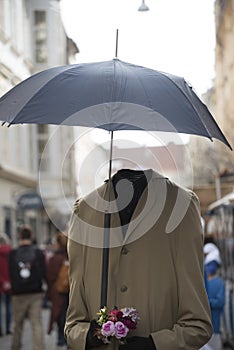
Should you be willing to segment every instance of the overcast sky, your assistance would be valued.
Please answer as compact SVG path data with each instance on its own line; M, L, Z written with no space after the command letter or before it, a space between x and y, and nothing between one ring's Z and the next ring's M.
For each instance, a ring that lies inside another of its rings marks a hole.
M61 0L61 6L62 16L67 34L77 43L80 52L77 56L78 63L110 60L115 57L116 39L116 29L119 29L118 52L118 58L124 61L182 76L192 85L199 96L212 86L212 81L214 77L214 58L215 36L214 13L214 0L144 0L151 10L139 13L138 8L143 0ZM187 142L189 136L183 136L176 134L168 134L159 133L161 138L163 134L163 141L159 140L159 144L166 143L168 139L177 143ZM152 136L148 134L144 137L138 137L137 140L148 146L158 144L155 134ZM104 131L95 129L95 142L109 140L109 135ZM130 136L124 132L118 132L117 137L129 140ZM134 143L137 138L133 136Z
M215 41L214 18L214 0L144 0L151 10L147 12L137 12L142 0L61 0L62 15L67 33L78 45L80 52L77 56L78 62L102 61L112 59L115 55L116 29L119 28L118 58L125 61L182 76L191 83L199 95L206 91L211 86L214 75L214 51Z

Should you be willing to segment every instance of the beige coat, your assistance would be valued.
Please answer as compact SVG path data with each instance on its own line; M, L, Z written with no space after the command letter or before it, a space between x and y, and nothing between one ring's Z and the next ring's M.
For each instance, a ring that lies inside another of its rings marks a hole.
M122 234L118 212L114 203L111 209L111 227L109 273L109 283L107 307L112 309L116 304L119 308L131 306L138 310L140 319L137 329L130 335L147 336L151 333L157 350L197 350L208 341L212 333L209 306L204 286L203 275L203 237L201 225L198 200L193 192L180 188L166 179L153 171L151 181L142 196L136 208L124 239ZM102 257L103 213L106 203L101 200L107 196L108 183L105 184L82 200L77 201L71 222L68 245L70 264L70 299L65 330L69 346L74 350L84 350L86 337L89 326L89 321L98 318L96 314L100 307L100 293ZM118 344L114 342L110 345L101 346L99 350L118 350ZM111 188L111 200L113 195Z

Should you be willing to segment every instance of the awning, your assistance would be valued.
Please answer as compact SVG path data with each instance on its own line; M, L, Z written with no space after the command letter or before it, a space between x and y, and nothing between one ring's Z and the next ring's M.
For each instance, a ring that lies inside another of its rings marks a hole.
M218 208L219 207L226 205L231 205L229 204L234 203L234 192L231 192L220 199L216 201L209 205L208 210L208 211L212 211Z

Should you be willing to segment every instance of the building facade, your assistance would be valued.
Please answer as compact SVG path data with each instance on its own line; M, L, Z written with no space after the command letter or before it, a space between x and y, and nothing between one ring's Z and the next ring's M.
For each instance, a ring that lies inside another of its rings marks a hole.
M4 126L0 127L0 188L1 192L0 205L0 231L4 231L11 237L13 245L17 243L17 234L19 226L23 223L30 224L36 233L36 239L38 243L42 243L49 238L55 225L64 226L68 219L69 213L67 202L74 200L76 196L76 181L74 147L72 142L74 135L72 127L57 127L50 125L14 125L9 128ZM2 95L18 83L36 72L55 66L74 62L78 48L71 39L66 36L60 14L60 1L56 0L0 0L0 95ZM59 190L62 186L63 191Z
M216 34L215 57L215 77L213 87L202 98L214 116L221 129L227 138L232 147L234 146L234 136L232 131L234 124L234 105L232 96L234 91L234 81L233 77L234 71L234 50L233 46L234 34L233 20L234 22L234 2L231 0L216 0L214 7ZM194 169L194 189L200 199L203 212L206 212L210 204L232 191L233 185L234 164L233 153L223 144L215 139L213 143L203 139L201 143L198 138L191 137L190 151Z
M234 49L233 45L234 35L234 29L233 25L234 17L234 2L231 0L216 0L215 5L216 35L215 62L215 68L216 74L214 86L215 108L215 113L217 120L230 143L234 148L234 137L233 133L234 121L234 104L233 100L234 88L234 80L233 76L234 72ZM233 153L226 149L222 144L217 148L219 159L220 173L234 173L234 168Z

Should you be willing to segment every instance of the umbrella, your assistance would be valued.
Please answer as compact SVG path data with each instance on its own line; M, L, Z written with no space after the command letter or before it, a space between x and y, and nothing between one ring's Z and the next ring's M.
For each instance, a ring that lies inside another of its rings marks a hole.
M24 123L73 125L102 128L110 131L138 129L154 131L170 131L203 136L211 139L216 138L231 148L228 142L204 103L200 100L189 84L181 77L124 62L116 58L109 61L62 66L51 68L36 74L25 80L0 98L0 120L12 124Z
M23 81L3 96L0 100L0 120L9 125L23 123L48 124L58 124L101 128L111 132L111 141L109 179L111 174L113 131L118 130L128 130L165 131L183 133L203 136L211 139L216 138L232 149L229 143L206 106L199 98L189 84L181 77L125 62L116 58L109 61L79 64L54 67L36 74ZM101 306L106 305L108 274L108 238L110 223L110 214L106 211L104 219L104 238Z

